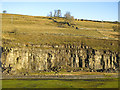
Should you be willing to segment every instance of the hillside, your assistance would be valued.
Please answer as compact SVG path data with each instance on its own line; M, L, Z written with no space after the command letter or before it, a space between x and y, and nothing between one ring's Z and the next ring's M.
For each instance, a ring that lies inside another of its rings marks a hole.
M59 18L57 17L55 18L36 16L17 15L13 14L3 14L2 17L2 56L1 54L2 59L1 64L2 62L2 73L5 75L20 75L18 74L25 75L33 75L34 73L38 75L42 72L56 72L54 73L63 72L78 72L82 71L89 72L106 72L117 73L119 68L119 64L120 54L118 50L119 46L118 42L118 38L114 37L119 33L112 29L113 26L117 26L117 24L113 23L106 22L102 23L100 22L86 21L82 21L74 20L70 22L69 22L64 18ZM101 27L101 26L101 25L105 27Z
M17 15L15 14L2 14L2 45L5 46L14 47L18 47L35 45L39 45L41 44L46 45L50 45L73 44L78 44L82 43L91 47L95 49L101 49L118 50L118 39L119 33L113 30L113 26L117 26L117 24L113 23L109 23L105 22L105 23L100 22L86 21L80 21L76 20L72 21L72 25L71 23L66 23L64 18L54 18L38 16Z

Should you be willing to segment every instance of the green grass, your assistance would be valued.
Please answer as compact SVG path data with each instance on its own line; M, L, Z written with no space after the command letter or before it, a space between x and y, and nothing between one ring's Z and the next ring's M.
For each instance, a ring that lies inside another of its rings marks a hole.
M67 80L69 79L65 80L36 80L38 79L34 80L2 80L2 88L118 88L118 79L114 78L115 79L110 78L112 79L107 79L108 78L104 79L100 79L86 80Z

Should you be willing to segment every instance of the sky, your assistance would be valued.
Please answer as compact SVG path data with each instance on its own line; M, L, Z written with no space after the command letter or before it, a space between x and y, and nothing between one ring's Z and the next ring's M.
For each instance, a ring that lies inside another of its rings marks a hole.
M5 10L8 12L6 13L19 14L25 15L40 16L47 16L49 13L50 12L54 13L54 10L60 9L62 13L62 16L64 16L64 14L68 11L70 12L73 17L74 15L74 18L82 19L95 20L112 21L118 21L118 2L2 2L2 11Z

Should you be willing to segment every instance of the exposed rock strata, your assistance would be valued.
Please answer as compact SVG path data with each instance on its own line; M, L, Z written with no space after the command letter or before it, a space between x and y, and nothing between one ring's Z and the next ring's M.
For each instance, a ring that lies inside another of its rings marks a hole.
M16 73L14 74L21 72L31 72L50 71L57 71L64 67L77 68L79 68L79 70L83 70L88 69L88 71L111 71L117 72L119 65L118 60L119 62L119 53L117 52L108 51L100 50L95 50L87 46L79 45L80 46L68 45L59 46L55 45L57 46L42 46L38 48L34 47L35 48L24 47L26 48L10 48L6 47L2 48L2 58L1 62L2 66L2 72L5 73ZM72 70L67 70L70 71Z

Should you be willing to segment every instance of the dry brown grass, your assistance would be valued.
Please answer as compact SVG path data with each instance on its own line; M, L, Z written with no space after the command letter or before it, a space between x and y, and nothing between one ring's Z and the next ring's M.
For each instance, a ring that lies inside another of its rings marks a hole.
M11 40L12 43L16 43L31 44L47 44L45 43L52 44L66 44L71 43L69 44L75 43L79 43L84 42L85 44L97 49L106 49L117 50L118 45L116 40L110 40L115 38L114 37L110 37L105 34L104 35L105 31L98 31L101 30L101 23L96 22L78 21L74 21L75 25L76 23L75 27L78 26L86 28L89 28L89 30L87 29L78 29L72 28L72 27L65 24L62 25L65 27L59 27L58 28L59 24L54 22L52 21L54 20L48 19L50 17L32 16L21 15L9 14L2 14L2 39L9 40ZM105 29L108 30L112 30L112 26L117 24L108 23L104 23ZM58 18L54 19L57 20L59 22L63 22L66 20L63 18ZM104 37L105 37L106 36L111 39L106 40L100 39ZM116 33L118 32L111 31L107 34ZM113 48L113 46L111 46L111 43L116 43L114 44L116 48ZM11 44L11 46L14 46L14 44ZM100 30L95 30L98 29ZM11 33L12 32L14 33ZM90 38L87 38L88 37ZM94 43L95 42L97 43Z
M78 26L81 27L87 27L96 29L100 29L103 30L101 29L113 30L112 26L113 28L113 26L117 26L117 24L109 23L103 23L105 22L101 23L103 22L99 22L85 21L75 21Z

